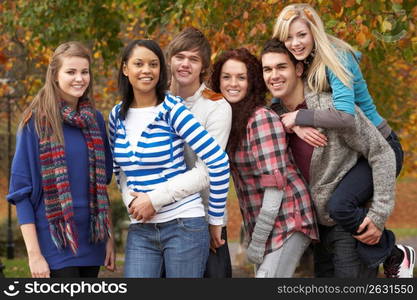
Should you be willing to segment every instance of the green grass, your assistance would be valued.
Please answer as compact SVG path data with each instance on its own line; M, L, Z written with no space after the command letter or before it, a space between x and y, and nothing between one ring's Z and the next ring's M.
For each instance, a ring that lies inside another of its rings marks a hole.
M5 267L5 269L3 270L5 277L10 278L30 278L31 276L28 264L28 261L26 257L22 258L7 259L4 257L0 257L1 262L2 262Z
M31 278L30 269L29 271L28 261L26 257L21 258L7 259L4 257L0 257L1 262L5 267L3 271L6 278ZM124 262L123 260L116 260L117 270L122 270ZM104 274L109 274L105 277L112 277L118 274L113 274L112 272L106 271L104 267L101 269ZM117 277L122 277L120 272L121 275Z
M388 228L393 231L396 237L396 239L402 238L413 237L417 236L417 228L396 228L398 229Z

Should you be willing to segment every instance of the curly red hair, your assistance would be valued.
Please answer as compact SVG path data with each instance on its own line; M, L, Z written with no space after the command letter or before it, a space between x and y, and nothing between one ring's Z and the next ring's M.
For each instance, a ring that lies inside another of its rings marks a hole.
M212 69L212 73L209 81L209 85L213 91L220 93L220 77L223 65L229 60L231 59L239 61L245 64L247 71L248 86L247 93L243 99L237 103L231 103L232 111L232 126L228 143L226 150L230 157L232 157L241 141L246 137L246 127L249 119L255 111L257 107L266 105L265 95L267 90L262 75L263 74L261 62L245 48L237 48L239 49L230 50L225 52L220 55L214 64Z

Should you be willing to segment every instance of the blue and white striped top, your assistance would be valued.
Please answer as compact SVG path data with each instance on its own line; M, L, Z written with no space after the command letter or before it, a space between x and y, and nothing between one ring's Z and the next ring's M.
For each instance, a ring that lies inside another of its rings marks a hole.
M167 93L163 102L157 106L157 117L148 125L139 138L136 151L131 146L126 135L125 121L120 118L121 103L117 104L112 110L109 117L110 144L113 151L114 171L118 183L120 183L120 172L125 172L128 188L137 192L148 192L155 189L159 183L165 182L169 179L186 171L186 165L184 159L184 140L204 162L207 166L209 171L210 189L208 215L210 224L217 225L222 225L229 184L229 164L227 155L186 107L182 103L183 99ZM197 193L183 199L163 206L149 222L165 222L180 217L187 216L187 211L199 209L204 213L201 196Z

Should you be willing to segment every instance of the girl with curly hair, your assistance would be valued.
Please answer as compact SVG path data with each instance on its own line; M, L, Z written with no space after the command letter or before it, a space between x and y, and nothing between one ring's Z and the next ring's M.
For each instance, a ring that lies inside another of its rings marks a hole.
M256 277L292 277L299 260L311 241L318 239L315 216L312 203L306 185L289 152L285 131L278 115L266 107L265 93L266 87L262 77L262 67L257 58L244 48L224 52L214 65L211 77L211 88L216 92L221 92L232 108L232 129L226 150L229 156L232 175L238 197L246 231L251 238L247 253L249 260L257 265Z

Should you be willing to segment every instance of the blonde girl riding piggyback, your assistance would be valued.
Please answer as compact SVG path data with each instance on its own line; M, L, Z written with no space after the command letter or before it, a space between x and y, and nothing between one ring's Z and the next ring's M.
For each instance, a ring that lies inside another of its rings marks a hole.
M293 4L285 7L278 16L273 31L273 36L284 42L286 47L299 61L303 61L306 66L306 84L315 92L332 91L334 109L318 110L302 109L287 113L282 115L282 121L289 131L294 125L327 128L338 128L345 131L354 126L355 105L359 107L364 113L372 124L375 125L394 151L396 158L396 176L400 173L403 161L403 151L398 137L385 120L380 115L369 92L359 66L360 53L347 43L325 32L323 22L313 7L308 4ZM356 165L342 180L329 201L329 212L332 218L346 230L355 235L360 245L366 244L371 245L366 238L366 230L374 225L368 214L368 209L362 205L371 199L373 194L372 173L367 160L361 158ZM395 245L395 238L391 232L378 228L383 233L380 240L372 244L385 243L389 254L384 261L385 273L387 277L405 277L412 276L412 266L415 255L414 251L410 246ZM318 140L317 136L313 135L301 138L314 147L325 146L325 142Z

